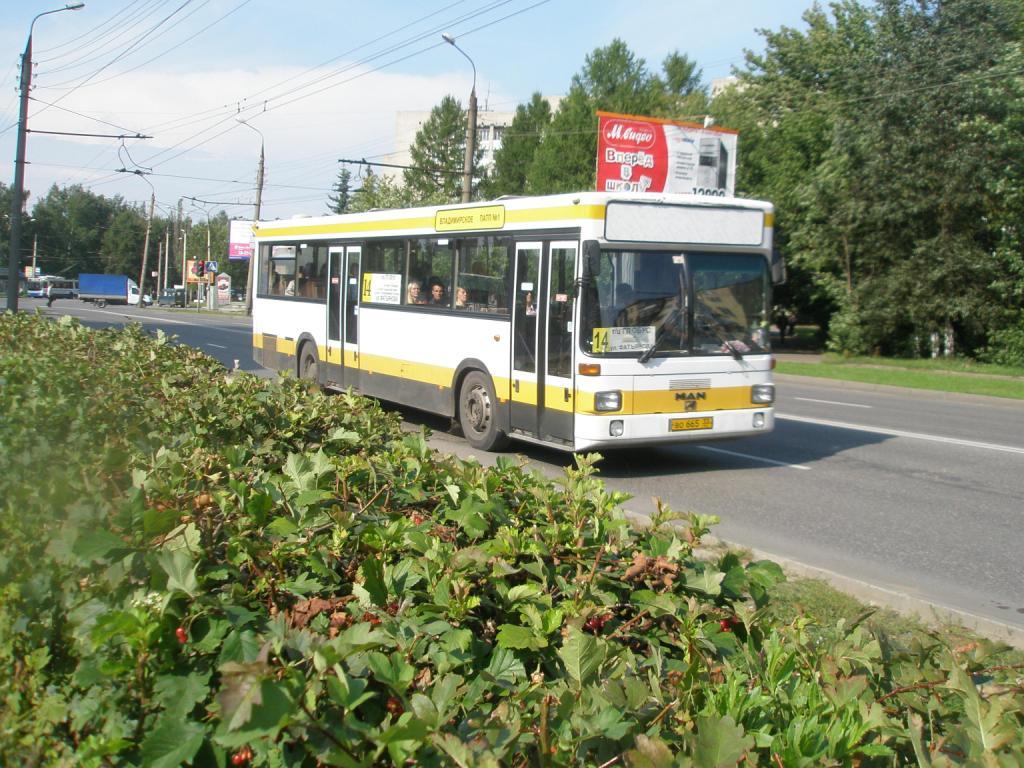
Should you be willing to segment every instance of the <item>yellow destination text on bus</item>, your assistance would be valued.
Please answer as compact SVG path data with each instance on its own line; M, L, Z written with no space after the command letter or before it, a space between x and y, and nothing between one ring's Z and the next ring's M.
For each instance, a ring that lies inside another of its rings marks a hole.
M485 229L499 229L505 226L505 207L501 205L439 211L435 214L435 231L455 231Z

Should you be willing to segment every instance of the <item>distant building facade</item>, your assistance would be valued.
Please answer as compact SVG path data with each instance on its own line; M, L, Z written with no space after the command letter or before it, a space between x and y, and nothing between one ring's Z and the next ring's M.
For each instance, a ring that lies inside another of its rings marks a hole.
M510 127L515 116L515 112L491 110L486 108L478 109L476 143L478 151L482 153L480 165L487 170L493 170L495 153L500 149L505 132ZM396 113L395 130L395 146L402 148L382 158L382 162L399 166L407 166L413 164L410 148L423 125L430 117L430 111L401 111ZM381 174L402 182L402 168L383 167ZM553 114L562 97L544 97L550 105Z

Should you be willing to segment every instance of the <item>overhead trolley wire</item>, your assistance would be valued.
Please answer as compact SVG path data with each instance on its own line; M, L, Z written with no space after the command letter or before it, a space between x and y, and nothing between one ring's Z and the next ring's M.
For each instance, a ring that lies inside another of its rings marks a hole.
M121 19L117 18L124 10L106 20L100 26L112 22L118 22L104 32L90 37L88 42L69 51L52 57L36 59L36 63L44 64L72 57L78 57L60 67L45 70L46 75L71 68L99 50L105 56L104 49L127 35L131 35L139 24L172 0L148 0L147 4ZM76 37L73 41L91 34L85 33ZM94 31L100 27L93 27Z
M445 45L442 41L416 50L406 55L397 57L377 66L360 72L344 80L323 86L314 91L289 98L287 93L263 101L264 111L278 109L322 92L351 82L365 76L419 55L429 50ZM357 63L344 68L337 73L322 77L300 88L309 88L326 79L332 78L359 65L385 56L399 48L422 40L431 35L436 33L436 29L413 37L408 41L368 57ZM212 130L235 116L231 115L223 118L202 131L177 143L147 158L149 162L199 136ZM541 0L501 18L493 20L461 34L465 35L481 30L547 3L551 0ZM201 141L162 161L168 162L221 136L234 129L235 124L230 127ZM493 4L487 10L506 4L511 0L504 0ZM276 99L289 99L284 102L269 106L270 102ZM481 13L476 13L465 16L462 20L473 18ZM248 107L243 109L253 109L257 107Z

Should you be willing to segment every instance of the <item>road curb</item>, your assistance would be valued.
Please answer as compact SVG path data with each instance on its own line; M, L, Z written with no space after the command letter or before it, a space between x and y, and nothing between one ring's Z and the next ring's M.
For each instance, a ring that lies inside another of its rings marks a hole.
M730 543L710 536L704 536L705 542L749 551L755 559L767 559L779 564L787 574L801 578L822 580L838 590L870 605L891 609L899 614L913 616L930 625L956 624L994 641L1002 642L1018 649L1024 649L1024 629L917 597L906 593L875 585L822 568L764 551Z
M871 606L890 609L902 615L915 617L930 626L949 624L957 625L989 639L1020 649L1024 649L1024 629L917 597L895 590L873 584L770 552L727 541L711 535L706 535L701 539L703 547L708 550L722 548L749 552L753 560L769 560L779 565L788 576L824 581L837 590ZM627 516L636 527L650 527L652 518L642 513L627 511Z

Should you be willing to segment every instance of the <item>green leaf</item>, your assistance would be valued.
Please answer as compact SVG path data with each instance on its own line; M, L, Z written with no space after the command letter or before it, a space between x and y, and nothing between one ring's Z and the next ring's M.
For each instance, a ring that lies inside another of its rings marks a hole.
M141 763L149 768L177 768L183 763L190 762L203 744L205 729L200 724L180 719L174 716L166 714L161 716L156 725L147 735L142 744L140 752Z
M509 589L507 598L510 603L514 603L524 600L530 601L545 594L542 586L534 582L528 582Z
M199 586L196 576L198 564L194 562L188 552L184 549L169 551L165 549L160 551L157 555L157 562L167 575L167 590L171 592L178 591L183 592L190 597L194 597L198 594Z
M579 688L588 682L594 676L606 657L606 646L594 636L584 633L576 628L570 628L569 634L558 653L569 675Z
M282 537L287 537L296 533L299 529L291 519L282 516L274 519L271 523L266 526L265 531L269 534Z
M696 572L691 571L686 573L686 584L687 588L701 592L709 596L716 596L720 594L721 590L721 583L725 577L725 573L710 569L706 569Z
M489 503L484 503L471 496L466 496L457 510L448 510L445 517L454 522L471 538L478 538L482 536L489 530L488 515L492 512L493 504Z
M345 709L350 710L354 709L364 702L373 698L375 694L365 692L369 683L364 679L349 677L339 665L334 668L335 675L327 677L327 686L328 694L333 701Z
M630 600L642 608L647 610L653 618L665 615L676 615L678 606L670 594L658 594L651 590L639 590L634 592L630 596Z
M388 599L388 593L384 576L384 566L382 560L374 556L369 556L361 563L361 569L364 579L363 585L375 605L382 607L387 605Z
M348 444L356 444L360 442L361 436L356 432L343 428L338 428L329 434L327 438L327 442L340 442Z
M124 540L109 530L102 528L96 528L81 534L75 541L72 551L86 564L105 559L110 553L127 548Z
M713 716L700 716L696 718L697 736L694 752L694 765L698 768L730 768L738 763L747 751L753 748L754 742L753 737L746 735L742 726L737 725L731 716L727 715L723 717Z
M544 637L539 635L533 630L529 628L511 624L503 624L499 628L496 638L497 645L502 648L523 649L529 649L536 650L547 646L548 642Z
M670 768L675 765L672 753L663 741L656 737L649 737L643 734L638 734L635 748L627 751L625 755L625 763L630 768Z
M186 676L178 675L165 675L158 678L155 683L154 690L155 698L165 709L167 717L184 720L197 703L205 699L209 693L209 683L210 673L192 672Z
M281 587L284 590L300 596L304 596L320 592L324 590L324 585L309 574L304 572L300 574L295 578L282 583Z
M377 680L392 688L396 693L404 694L412 682L415 675L415 667L405 661L403 654L396 652L388 656L375 651L367 654L367 663Z

